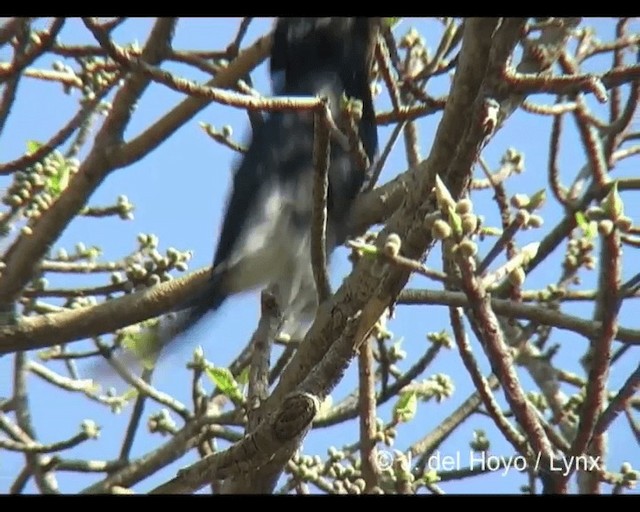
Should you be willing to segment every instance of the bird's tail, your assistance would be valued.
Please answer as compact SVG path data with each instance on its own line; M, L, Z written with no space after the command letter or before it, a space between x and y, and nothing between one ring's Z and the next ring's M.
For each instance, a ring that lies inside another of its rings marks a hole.
M188 340L190 331L209 313L215 313L228 297L222 285L221 279L215 272L205 288L192 298L172 309L167 316L159 320L152 330L138 337L134 338L131 344L125 347L125 352L117 358L127 366L137 365L154 366L161 353L169 349L174 349L181 345L179 342Z
M172 330L174 337L182 335L198 324L208 313L212 313L218 310L219 308L229 296L224 290L219 275L215 273L203 291L191 299L185 304L173 310L183 317L177 321L175 326Z
M184 303L175 307L172 311L176 316L169 324L166 329L158 337L158 352L179 338L183 338L208 314L217 311L225 301L229 295L225 290L221 274L214 271L213 274L206 287L196 295Z
M168 350L172 350L180 346L180 341L187 340L189 332L209 313L216 311L224 302L229 295L223 291L220 277L216 277L215 272L212 278L203 290L186 302L172 309L167 316L159 320L155 327L145 327L137 334L124 342L118 354L112 353L107 357L116 359L120 364L131 371L137 371L142 367L150 368L154 366L161 354L166 355ZM113 370L105 361L101 360L88 369L89 374L99 380L113 376Z

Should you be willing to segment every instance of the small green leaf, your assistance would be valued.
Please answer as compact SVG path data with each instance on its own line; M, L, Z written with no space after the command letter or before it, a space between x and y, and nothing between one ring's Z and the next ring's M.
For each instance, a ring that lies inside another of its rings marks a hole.
M137 397L138 395L138 390L134 388L131 388L121 395L121 399L128 402L129 401Z
M349 246L359 252L359 254L367 256L377 256L379 251L375 245L371 244L362 243L358 241L349 241Z
M391 28L398 24L401 20L403 18L399 17L383 17L382 22L383 20L383 23L386 27Z
M364 244L360 249L363 255L376 256L378 253L378 248L374 245L368 244Z
M101 256L102 252L102 251L99 247L93 246L87 250L86 255L86 256L89 260L94 261Z
M227 368L210 366L206 370L207 375L221 392L235 402L235 401L242 401L242 395L238 383L232 374Z
M59 165L59 168L57 174L48 179L48 191L55 197L59 196L67 187L70 179L70 170L69 166L66 161L62 161Z
M586 239L592 239L596 236L597 232L597 222L592 220L590 221L586 215L581 211L577 211L575 215L577 225L581 228L585 235Z
M43 146L43 143L36 141L32 140L28 140L30 141L27 141L27 154L30 155L34 153Z
M448 207L448 213L451 227L453 228L454 232L457 236L462 236L462 222L461 217L455 210L455 208L450 205Z
M400 422L408 422L415 416L417 409L417 402L418 404L417 394L415 391L403 392L394 406L393 415L395 421Z
M485 236L489 236L498 237L502 235L503 234L503 230L499 228L495 227L487 226L485 226L481 228L480 232Z
M424 474L423 479L426 485L430 485L433 484L438 483L441 479L438 475L436 470L430 470Z
M575 217L577 225L585 232L588 226L588 220L585 214L581 211L577 211L575 214Z
M154 369L159 353L157 345L158 341L155 329L145 329L143 328L138 331L128 331L123 334L122 346L133 353L146 369Z
M60 192L66 189L69 183L70 177L70 168L67 164L60 168L60 172L58 178L58 184Z

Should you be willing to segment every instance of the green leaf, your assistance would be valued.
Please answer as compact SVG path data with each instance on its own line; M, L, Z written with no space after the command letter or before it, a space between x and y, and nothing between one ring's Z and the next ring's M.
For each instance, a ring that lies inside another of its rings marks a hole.
M378 254L378 249L375 245L367 244L363 244L359 249L363 255L374 256Z
M127 401L127 402L137 397L138 395L138 390L134 388L129 388L127 391L122 394L121 398L123 401Z
M354 249L360 254L364 256L377 256L379 251L377 247L372 244L362 243L358 241L349 241L349 246Z
M158 343L157 335L155 329L140 329L139 331L129 330L123 334L122 345L124 348L132 352L145 368L149 370L154 368L156 363L159 352L157 347Z
M485 236L489 236L498 237L502 235L503 234L503 230L499 228L490 226L485 226L481 228L481 233Z
M438 475L436 470L430 470L424 474L423 481L424 479L425 484L429 485L433 484L438 483L441 479Z
M43 143L36 141L32 140L28 140L30 141L27 141L27 154L30 155L34 153L40 148L43 146Z
M417 394L415 391L403 392L394 406L393 413L394 420L398 422L408 422L415 416L417 409L417 402L418 404Z
M588 227L588 220L585 214L581 211L578 211L575 213L575 217L577 225L585 232Z
M206 373L219 390L233 401L241 401L243 397L238 384L231 372L227 368L210 366L206 368Z
M581 211L577 211L575 214L576 223L582 230L587 238L588 239L593 239L597 234L597 222L592 220L590 221L586 215Z
M69 166L66 161L62 160L59 167L57 174L48 179L48 189L51 194L55 197L59 196L67 187L70 179L70 170Z
M455 207L448 205L448 213L450 221L450 224L457 236L460 236L462 233L462 221L460 215L455 211Z

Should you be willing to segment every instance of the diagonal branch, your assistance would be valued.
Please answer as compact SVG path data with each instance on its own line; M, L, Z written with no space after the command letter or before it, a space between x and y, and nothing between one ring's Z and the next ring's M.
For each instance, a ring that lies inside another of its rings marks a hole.
M135 137L122 148L118 161L119 166L129 165L141 159L155 149L163 142L208 105L210 100L204 97L188 97L143 132ZM216 76L205 84L206 87L228 88L232 86L252 69L257 66L268 56L271 45L271 34L260 38L252 45L243 51L225 68L219 71Z
M224 451L213 454L178 472L176 477L153 490L151 494L170 494L195 492L209 481L228 478L233 475L242 475L273 461L282 443L299 436L309 427L321 403L312 394L298 393L290 396L283 403L279 411L260 424L256 431L248 435L241 441Z
M13 171L26 168L43 159L58 147L64 143L93 112L110 90L113 84L117 83L118 77L116 76L110 85L102 89L94 98L83 103L78 111L57 133L52 136L50 140L40 146L34 152L22 156L12 161L0 165L0 175L10 174Z

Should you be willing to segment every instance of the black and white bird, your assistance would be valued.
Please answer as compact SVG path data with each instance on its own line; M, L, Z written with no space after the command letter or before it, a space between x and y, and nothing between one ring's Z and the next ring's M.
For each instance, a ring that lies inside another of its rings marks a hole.
M276 285L276 298L285 316L285 327L293 336L313 320L317 306L317 297L311 264L312 195L315 169L313 164L314 120L312 113L289 111L272 112L255 130L247 150L235 172L213 265L211 280L205 291L182 308L186 314L180 323L179 332L187 330L208 313L217 310L230 295L264 286ZM379 145L370 85L370 73L376 38L376 20L369 18L279 18L275 26L270 62L273 93L278 96L327 97L334 119L339 119L341 101L344 96L362 101L362 115L358 127L362 145L371 163ZM331 143L327 213L327 255L346 240L345 229L353 202L362 186L365 173L352 156L352 152L339 144Z

